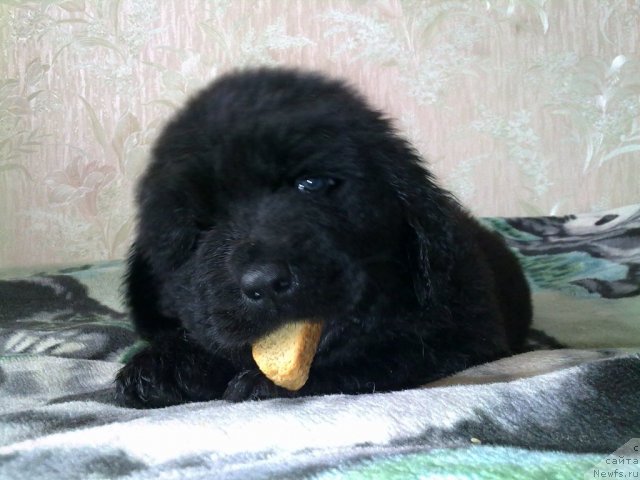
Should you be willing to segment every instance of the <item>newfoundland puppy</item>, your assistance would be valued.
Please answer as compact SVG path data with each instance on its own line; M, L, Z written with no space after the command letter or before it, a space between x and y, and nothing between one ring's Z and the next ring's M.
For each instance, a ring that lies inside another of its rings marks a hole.
M190 101L163 130L137 192L138 226L126 277L127 299L136 329L149 344L132 357L116 376L118 400L134 407L154 407L212 399L241 400L337 393L354 394L416 387L474 365L521 350L532 315L529 290L521 268L501 237L483 228L446 190L438 186L413 147L396 133L389 121L346 84L315 73L284 69L256 69L224 75ZM263 375L251 356L251 344L283 324L305 319L321 319L324 327L307 383L295 393L277 386Z

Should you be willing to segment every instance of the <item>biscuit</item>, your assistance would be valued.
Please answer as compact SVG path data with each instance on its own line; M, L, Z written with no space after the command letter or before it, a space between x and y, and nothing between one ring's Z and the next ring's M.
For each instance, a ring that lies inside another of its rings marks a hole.
M322 330L321 322L307 320L285 324L274 331L256 341L252 346L252 355L256 363L263 374L277 385L292 391L299 390L307 381L311 364L316 353Z

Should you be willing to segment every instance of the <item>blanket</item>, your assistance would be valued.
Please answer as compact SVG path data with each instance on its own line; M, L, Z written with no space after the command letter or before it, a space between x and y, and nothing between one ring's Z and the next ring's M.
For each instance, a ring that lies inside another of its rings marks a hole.
M117 478L128 479L284 479L541 478L639 478L640 465L640 204L601 213L556 217L483 219L485 225L503 234L525 268L534 298L534 324L526 353L476 367L417 389L364 395L335 395L231 404L223 401L195 403L154 410L127 409L113 401L113 378L120 366L141 347L123 306L121 293L122 261L34 271L0 271L0 479L34 479Z

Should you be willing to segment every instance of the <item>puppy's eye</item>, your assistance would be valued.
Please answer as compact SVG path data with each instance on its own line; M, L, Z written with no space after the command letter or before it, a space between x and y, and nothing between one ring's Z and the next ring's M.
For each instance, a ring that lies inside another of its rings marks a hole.
M312 193L323 192L336 185L336 180L332 178L328 177L323 177L319 176L317 177L302 177L296 181L296 186L298 190L303 193Z

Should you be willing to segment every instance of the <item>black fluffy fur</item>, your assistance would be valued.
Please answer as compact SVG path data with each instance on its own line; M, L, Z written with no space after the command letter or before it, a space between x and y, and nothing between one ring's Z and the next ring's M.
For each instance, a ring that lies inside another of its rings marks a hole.
M139 334L150 343L123 367L116 379L119 400L133 406L152 407L219 398L235 401L283 396L385 391L415 387L463 369L516 352L522 347L532 314L528 285L516 259L499 236L484 229L444 190L437 185L412 147L395 133L389 122L346 84L312 73L278 69L257 69L225 75L195 97L167 126L153 150L153 158L138 188L139 222L126 280L130 310ZM322 319L325 327L307 384L295 393L275 386L258 369L250 354L250 344L284 322L310 318ZM242 290L247 273L272 272L274 264L286 273L282 288L256 300ZM324 178L316 192L297 188L301 180Z

